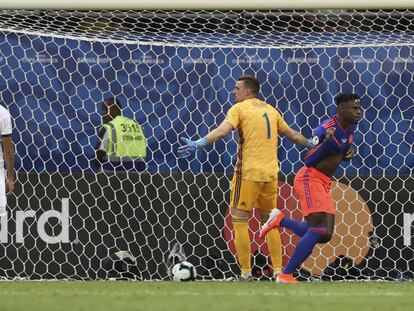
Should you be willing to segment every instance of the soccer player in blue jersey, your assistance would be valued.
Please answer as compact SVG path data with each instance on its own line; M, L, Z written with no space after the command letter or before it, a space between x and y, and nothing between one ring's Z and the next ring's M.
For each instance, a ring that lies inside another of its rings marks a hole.
M354 156L355 152L351 147L353 140L353 135L356 125L361 118L360 97L352 93L343 93L334 98L337 105L337 114L321 124L314 130L313 143L317 147L306 154L305 159L305 164L296 175L294 182L294 188L298 196L305 221L297 221L286 216L278 209L272 210L270 217L261 230L260 234L262 238L274 228L281 227L288 228L301 237L289 262L279 275L277 281L283 283L299 283L293 276L293 272L309 257L316 244L329 242L333 234L335 219L335 210L330 192L331 178L342 161L349 160Z

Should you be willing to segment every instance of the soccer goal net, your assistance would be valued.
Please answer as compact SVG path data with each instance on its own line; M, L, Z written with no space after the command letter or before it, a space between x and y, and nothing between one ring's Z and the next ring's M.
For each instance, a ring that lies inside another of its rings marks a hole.
M375 10L334 9L328 10L162 10L115 11L0 10L0 96L2 104L10 110L14 125L13 139L16 149L16 190L8 200L8 214L0 220L0 276L4 278L55 279L105 279L110 273L104 261L119 251L128 251L134 259L119 269L138 279L168 279L167 259L174 244L180 244L187 260L195 265L200 279L222 279L238 275L239 269L235 256L232 227L228 213L229 191L237 147L237 132L187 160L176 157L181 137L200 138L220 123L233 103L232 92L237 77L247 74L256 76L261 84L261 98L279 109L289 125L309 138L314 127L337 111L332 98L343 90L361 94L363 115L354 138L357 155L350 163L342 163L332 181L332 191L337 210L335 235L330 243L318 247L298 272L302 278L319 277L324 279L359 278L413 278L412 224L414 220L414 182L412 172L414 164L414 84L414 11L405 9ZM94 162L98 131L102 124L102 100L115 96L122 105L122 114L137 121L145 132L147 147L144 170L111 173L98 171ZM294 175L302 165L303 152L283 138L278 153L281 167L278 207L296 219L302 217L292 185ZM258 238L259 220L254 216L251 220L253 275L264 279L271 275L271 265L266 244ZM285 264L298 240L288 231L281 231Z

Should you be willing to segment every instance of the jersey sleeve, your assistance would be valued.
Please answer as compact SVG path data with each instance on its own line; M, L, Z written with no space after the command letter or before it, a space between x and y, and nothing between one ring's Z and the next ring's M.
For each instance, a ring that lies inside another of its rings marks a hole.
M276 109L277 119L277 128L279 133L281 133L285 131L289 126L288 125L279 112Z
M104 145L103 147L103 142L106 138L106 142L108 140L108 136L107 131L105 127L101 127L98 132L98 138L97 143L95 147L95 150L106 150L105 147Z
M321 125L319 126L313 130L312 139L312 143L315 147L316 146L323 142L326 134L326 129L322 126Z
M239 125L241 120L241 113L240 109L238 105L233 105L235 106L231 107L227 113L225 120L229 122L233 127L234 129L238 128Z
M100 141L98 150L102 150L106 152L108 149L109 140L108 133L109 132L105 131L103 136L101 140Z
M7 113L2 114L1 118L0 119L0 135L3 136L8 136L12 134L12 123L10 114L7 110Z

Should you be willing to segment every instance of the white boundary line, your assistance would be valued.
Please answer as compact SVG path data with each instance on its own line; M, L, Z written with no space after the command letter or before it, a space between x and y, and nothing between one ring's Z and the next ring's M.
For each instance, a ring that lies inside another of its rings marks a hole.
M81 37L70 35L62 35L50 33L37 32L21 30L17 30L10 28L0 28L0 32L7 33L23 34L36 36L51 37L55 38L90 42L94 43L98 42L104 44L115 44L136 45L161 46L195 48L212 48L210 49L218 48L222 49L229 48L258 49L293 49L338 48L370 47L380 48L381 47L399 47L414 46L414 34L411 42L392 42L381 44L377 42L353 44L326 44L304 45L274 45L270 44L265 46L259 45L243 45L231 44L229 45L213 44L179 43L169 42L168 43L156 41L125 40L110 39Z
M176 291L170 291L146 290L141 288L134 290L128 290L123 292L119 291L97 290L93 291L83 290L76 291L77 296L122 296L126 297L131 296L197 296L201 297L206 296L214 297L227 296L246 297L269 296L282 296L305 297L385 297L411 297L410 293L390 292L385 290L364 292L347 292L335 291L311 292L303 290L278 291L275 284L275 291L261 291L260 289L248 291L237 291L237 289L232 293L228 292L224 293L217 291L198 292L182 290ZM50 296L48 292L43 290L26 292L22 291L9 291L3 287L0 296L23 296L36 294L36 296ZM74 295L74 291L68 291L65 289L55 289L53 294L59 296ZM281 287L285 285L277 285Z

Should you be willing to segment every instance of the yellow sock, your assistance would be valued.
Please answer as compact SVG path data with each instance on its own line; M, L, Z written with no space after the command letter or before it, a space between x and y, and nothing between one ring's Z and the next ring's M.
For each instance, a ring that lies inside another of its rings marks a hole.
M235 238L235 244L237 255L238 260L241 267L242 273L251 273L251 250L249 234L248 229L248 221L233 220L233 226Z
M277 230L272 230L267 234L266 239L268 247L271 257L273 268L275 271L281 271L282 267L282 245L280 235L278 230L276 229Z

